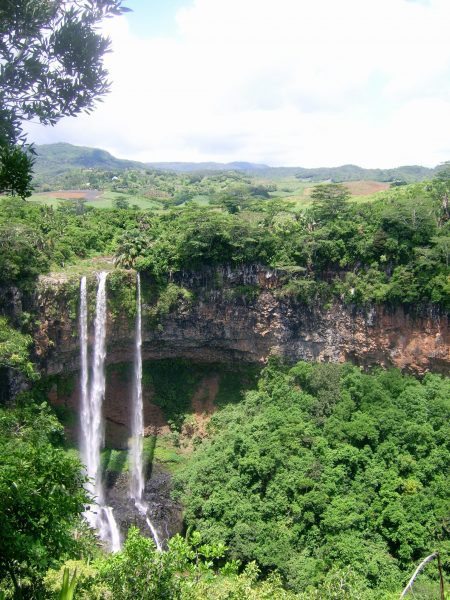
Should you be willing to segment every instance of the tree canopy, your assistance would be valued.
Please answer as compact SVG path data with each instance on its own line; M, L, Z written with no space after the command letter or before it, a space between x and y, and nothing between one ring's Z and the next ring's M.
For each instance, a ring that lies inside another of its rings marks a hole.
M208 544L223 540L229 548L229 557L247 562L255 559L265 572L278 568L289 588L304 592L323 585L326 571L350 568L360 581L360 594L348 597L381 598L383 591L395 590L416 561L436 548L448 551L447 531L450 506L446 490L450 464L449 431L450 403L450 380L429 374L420 382L395 370L363 374L359 368L345 365L299 363L290 369L273 361L263 373L257 391L247 392L245 402L228 407L213 419L212 438L198 449L179 481L181 497L186 507L187 524L197 527ZM372 597L370 589L378 590Z
M122 6L122 0L91 0L87 2L79 0L58 0L50 2L46 0L4 0L0 7L0 192L7 192L25 197L30 194L30 181L26 181L31 171L32 161L29 155L18 149L7 151L8 147L24 143L26 138L23 132L23 122L35 119L44 124L54 124L62 117L92 111L96 100L107 92L109 87L106 70L103 65L103 57L110 47L110 41L97 30L98 25L104 18L122 13L128 9Z
M88 498L82 486L84 480L79 461L66 453L57 443L61 441L62 427L45 405L30 404L16 409L0 409L0 581L10 576L18 598L22 587L33 587L35 579L65 553L76 555L77 544L72 530L81 523L80 514Z

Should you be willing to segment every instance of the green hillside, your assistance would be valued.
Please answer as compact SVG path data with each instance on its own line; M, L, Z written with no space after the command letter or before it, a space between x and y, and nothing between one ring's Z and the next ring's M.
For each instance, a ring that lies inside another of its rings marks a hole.
M73 145L66 143L56 143L54 144L40 145L36 146L37 155L34 167L35 176L39 179L48 176L53 176L61 174L73 169L99 168L107 170L145 169L146 165L142 163L134 161L118 159L112 156L109 152L99 149Z
M36 146L37 156L34 169L35 173L35 181L39 184L52 177L64 174L74 169L98 169L115 171L136 170L142 170L146 169L184 173L194 172L229 171L238 171L251 176L256 176L268 179L282 179L288 177L295 177L301 181L316 182L330 180L334 182L357 181L372 181L387 182L400 181L410 183L417 182L433 176L435 169L419 166L402 166L390 169L367 169L354 165L346 165L335 167L323 167L310 169L299 167L271 167L266 165L247 162L233 162L229 163L209 162L153 162L145 163L115 158L109 152L100 149L79 146L63 143Z
M334 182L357 181L365 181L369 180L385 182L402 181L409 183L417 182L433 176L435 170L421 166L416 165L412 166L402 166L390 169L365 169L355 165L344 165L340 167L308 169L300 168L296 169L296 175L299 179L311 181L319 181L330 180Z

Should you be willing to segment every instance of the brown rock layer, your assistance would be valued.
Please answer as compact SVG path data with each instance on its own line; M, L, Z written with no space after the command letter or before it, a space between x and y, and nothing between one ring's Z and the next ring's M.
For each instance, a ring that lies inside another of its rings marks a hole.
M340 362L348 360L364 366L375 365L394 366L419 374L429 371L450 373L450 339L449 316L433 306L412 309L404 306L392 307L382 305L360 308L336 302L329 308L308 306L292 298L281 298L278 293L283 282L281 274L263 267L253 266L237 270L221 269L199 273L182 273L175 282L193 292L195 299L190 303L183 300L156 324L146 317L146 305L143 312L143 359L182 357L201 362L264 362L271 353L279 353L294 361L301 359ZM78 328L76 314L69 314L67 298L58 293L59 282L47 278L37 297L38 327L35 337L38 357L44 373L52 374L79 370ZM116 312L108 322L108 364L133 361L134 322ZM249 295L248 288L256 292Z

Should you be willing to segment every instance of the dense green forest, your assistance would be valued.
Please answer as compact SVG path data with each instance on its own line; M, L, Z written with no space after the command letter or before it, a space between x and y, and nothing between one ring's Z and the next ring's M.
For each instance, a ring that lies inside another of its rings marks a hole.
M353 202L343 184L323 184L312 188L310 205L299 209L281 199L263 198L267 190L256 190L247 184L230 184L225 177L223 190L209 207L199 206L194 202L184 202L181 208L142 211L118 200L116 209L100 211L88 206L81 200L65 200L56 208L13 199L3 199L0 217L0 237L3 250L0 260L0 281L26 285L40 273L52 268L59 268L92 256L116 254L117 264L145 271L161 282L171 273L186 269L199 269L208 265L258 263L290 271L290 280L280 293L294 296L306 303L328 303L336 299L352 304L363 305L373 302L406 303L434 303L448 309L450 305L450 228L448 201L450 181L445 170L429 182L394 188L363 201Z
M439 550L446 566L449 549L448 514L450 379L429 373L421 382L396 370L367 373L349 365L299 363L291 367L273 358L260 376L256 389L246 393L245 400L227 405L211 420L208 438L201 442L177 478L177 493L184 502L188 527L186 537L173 537L166 552L156 552L153 542L131 529L122 552L105 556L79 515L86 497L77 457L65 450L61 427L37 391L24 394L15 409L0 408L1 588L8 594L17 585L24 598L58 598L65 568L77 573L76 599L141 598L294 599L391 600L397 598L415 563L433 550ZM430 566L415 587L415 599L437 599L437 570Z
M29 123L55 125L61 118L90 112L112 86L103 60L113 44L101 22L130 12L120 0L22 0L0 4L0 600L397 600L416 565L432 552L440 556L417 577L410 599L444 600L443 578L450 574L450 378L428 372L418 379L394 369L365 370L350 364L289 364L272 353L264 364L214 365L170 357L142 365L142 325L159 331L181 297L188 312L194 294L175 283L181 273L258 264L281 275L273 296L326 311L337 303L369 309L380 304L426 313L437 320L450 311L450 163L431 169L418 166L367 170L351 164L335 168L276 168L254 163L143 163L118 159L103 150L59 144L36 147L27 143ZM81 358L51 370L39 354L39 332L51 353L62 340L47 335L41 314L44 281L56 283L65 303L67 345ZM180 515L176 535L159 547L140 480L161 466L161 455L173 464L160 476ZM111 488L119 479L134 521L120 517L128 529L123 546L107 553L97 518L93 530L85 517L106 509L115 520L99 486L91 486L85 471ZM102 405L108 375L122 385L133 370L134 387L117 400L119 410L133 404L133 427L121 422L125 440L102 451ZM134 362L104 366L108 319L134 323ZM200 379L215 372L215 396L196 433L193 401ZM142 390L147 391L166 431L144 432ZM105 269L110 272L99 277L93 339L89 339L88 319L93 316L93 289L82 276ZM83 413L84 442L73 445L75 415L86 396L96 409ZM50 395L79 384L81 401L73 404L49 404ZM142 36L138 48L146 48L153 94L160 94L152 63L157 45L146 46ZM259 296L262 285L234 288L226 301ZM179 106L188 85L174 87L170 62L161 63ZM143 95L141 106L142 131L153 133L143 114L154 112ZM80 463L86 446L96 454L94 469ZM138 510L153 536L145 537L136 526ZM183 37L188 38L190 17L176 18ZM382 61L374 76L361 58L371 83L383 79ZM280 87L285 107L290 107L287 86L301 92L297 84ZM133 49L131 27L125 26L125 42ZM207 86L196 91L207 106ZM94 346L90 376L87 346ZM254 65L239 51L241 64ZM351 94L364 101L353 84ZM233 99L240 93L237 79Z
M448 551L448 540L444 542L450 505L447 488L450 462L449 445L450 381L430 374L421 382L394 371L378 371L368 375L349 365L299 363L290 369L274 361L263 373L256 391L249 392L243 402L229 407L212 419L212 440L204 443L179 479L180 493L186 507L187 523L199 529L208 543L226 542L230 557L245 562L256 560L265 572L277 569L290 589L312 592L326 581L326 573L340 570L352 598L378 598L400 586L411 565L437 546Z
M448 570L449 379L429 374L421 381L392 370L369 373L349 365L286 365L273 360L264 370L255 389L219 411L210 424L207 438L200 442L177 477L176 493L185 506L186 536L173 538L166 553L157 553L152 542L132 528L122 552L106 556L80 517L86 498L77 455L65 447L61 425L47 405L41 387L32 385L11 405L0 409L0 533L2 540L0 575L6 598L57 598L66 568L77 573L76 598L289 599L396 599L418 560L437 548ZM164 201L145 211L135 207L130 193L120 195L113 208L96 209L81 199L66 199L53 206L6 196L0 200L0 285L3 291L0 324L0 365L33 381L39 376L28 355L32 345L33 315L7 315L6 290L18 288L23 297L32 294L39 274L64 270L82 273L92 261L114 256L117 265L142 271L156 291L155 310L170 302L170 276L183 271L221 265L263 264L283 272L285 283L276 294L326 309L334 302L363 306L380 303L433 306L444 312L450 308L450 240L448 196L450 189L449 173L445 168L431 180L393 188L366 198L352 199L344 184L324 183L311 188L308 202L300 206L276 196L276 189L236 173L181 176L159 172L144 172L134 183L137 191L149 185L165 189ZM429 566L416 585L415 598L437 599L435 567ZM170 410L177 415L176 388L170 390ZM209 205L199 205L195 196L210 197Z

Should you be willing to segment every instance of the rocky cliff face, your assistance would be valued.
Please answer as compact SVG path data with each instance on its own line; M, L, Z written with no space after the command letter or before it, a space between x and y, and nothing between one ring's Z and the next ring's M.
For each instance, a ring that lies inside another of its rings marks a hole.
M224 268L196 273L181 273L171 284L190 292L191 300L180 294L178 301L159 314L155 313L155 297L150 301L144 292L143 355L144 360L180 357L202 362L238 362L263 363L271 353L282 354L292 361L301 359L340 362L348 360L364 366L376 365L395 366L420 375L429 370L445 373L450 372L450 341L449 316L434 307L414 308L379 306L360 308L336 302L326 308L306 305L291 297L281 297L280 292L287 275L257 265L234 270ZM35 300L38 323L35 335L37 356L44 372L48 374L78 371L79 365L77 310L78 281L42 277ZM116 297L116 304L110 307L107 363L131 362L133 354L134 324L132 309L134 273L123 272L123 285L129 289L127 307L122 297ZM93 279L90 283L92 300L95 292L95 283Z
M192 370L198 369L192 383L182 392L174 387L176 404L185 402L184 411L190 414L179 429L178 453L188 453L196 439L205 436L207 420L219 405L220 390L225 387L223 368L234 368L230 378L235 383L241 377L241 389L233 391L225 401L235 401L252 381L245 381L248 365L239 376L235 369L244 363L263 364L271 353L281 354L293 362L299 359L340 362L349 360L364 366L374 365L395 366L420 375L428 370L450 373L450 337L448 316L432 307L411 310L401 307L374 306L363 309L337 302L327 307L309 306L281 293L289 274L253 266L235 270L223 268L195 273L182 273L162 289L157 290L155 284L143 278L143 345L144 375L147 362L163 359L184 358L190 361L185 371L176 374L177 361L171 361L167 376L186 382ZM24 307L35 319L35 357L44 375L57 377L47 379L49 399L65 418L66 431L75 443L78 436L80 353L78 327L79 280L62 276L41 278L34 298ZM131 364L133 360L135 327L135 273L125 271L112 273L108 278L107 374L104 410L107 448L126 449L130 430ZM165 539L181 529L181 507L170 499L170 473L164 464L155 459L146 484L145 496L152 510L152 519ZM111 472L107 477L107 497L123 530L133 522L145 526L129 506L127 474ZM154 440L161 440L171 435L164 411L156 401L156 386L146 383L143 388L145 434ZM96 288L95 275L88 278L90 335L92 343ZM163 363L159 362L156 369L161 372Z

